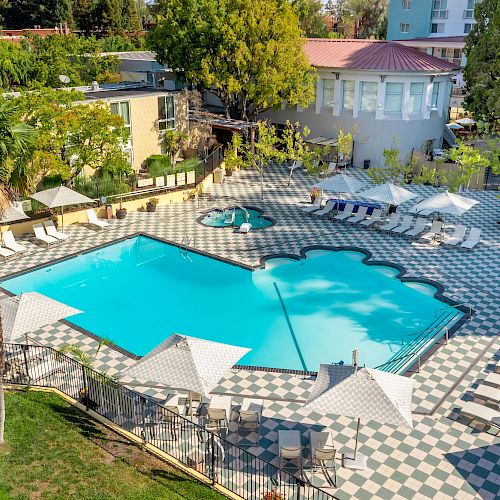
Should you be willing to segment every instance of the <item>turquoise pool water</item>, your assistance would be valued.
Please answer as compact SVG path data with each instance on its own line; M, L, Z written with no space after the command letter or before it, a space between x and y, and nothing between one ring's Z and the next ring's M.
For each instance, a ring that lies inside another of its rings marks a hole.
M274 223L269 219L261 215L260 211L248 208L244 210L240 208L233 209L213 210L205 215L200 222L206 226L215 227L238 227L245 222L250 222L252 225L252 229L259 229L271 226ZM234 213L234 220L233 217L233 211Z
M84 311L68 320L138 355L144 355L174 332L251 348L251 352L241 359L241 364L279 368L318 370L319 364L343 361L350 364L352 348L360 349L360 362L370 366L377 366L389 360L402 348L401 337L424 329L436 319L436 311L448 307L442 302L402 283L383 267L371 268L360 261L363 256L355 252L311 251L305 260L276 259L269 261L265 269L252 272L202 255L181 251L177 247L143 236L138 236L2 282L1 287L17 294L34 290Z

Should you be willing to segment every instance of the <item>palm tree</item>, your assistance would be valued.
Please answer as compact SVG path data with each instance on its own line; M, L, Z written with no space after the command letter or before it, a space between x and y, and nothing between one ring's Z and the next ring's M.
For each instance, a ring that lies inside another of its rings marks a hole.
M15 198L15 196L8 183L11 170L11 166L15 158L19 157L24 155L34 140L36 132L34 128L21 122L18 116L18 109L12 99L3 98L0 102L0 218L2 217L5 210ZM2 322L0 313L0 446L4 441L4 431L5 413L3 383L4 371L4 362L3 335Z

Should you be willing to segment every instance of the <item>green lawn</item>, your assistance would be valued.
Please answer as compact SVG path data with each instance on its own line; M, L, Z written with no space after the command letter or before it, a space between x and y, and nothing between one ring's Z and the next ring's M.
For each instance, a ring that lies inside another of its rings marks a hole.
M6 397L6 434L7 450L0 450L0 499L48 498L59 499L73 498L84 499L220 499L224 497L157 459L72 407L55 395L32 391L28 392L7 392Z

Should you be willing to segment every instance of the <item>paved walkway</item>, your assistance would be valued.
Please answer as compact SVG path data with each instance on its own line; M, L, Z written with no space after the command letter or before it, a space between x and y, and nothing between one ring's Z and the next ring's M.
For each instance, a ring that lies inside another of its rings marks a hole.
M340 498L497 498L500 484L500 438L460 418L459 408L481 381L500 359L500 282L498 270L500 262L500 205L495 192L471 191L467 195L481 202L461 218L461 223L481 228L483 242L471 252L411 242L407 239L317 218L302 212L312 180L309 176L296 171L291 186L287 186L287 171L276 167L266 174L264 202L260 198L260 187L255 172L240 172L208 192L219 201L208 204L189 202L161 207L157 214L131 212L125 221L114 221L111 230L97 232L82 226L71 226L66 230L72 237L70 241L49 249L41 249L29 242L29 254L0 264L0 277L60 258L141 231L180 243L185 236L189 236L197 249L256 267L266 255L281 253L299 255L302 248L309 245L354 246L368 250L376 260L386 260L404 267L407 276L436 280L445 286L445 295L471 305L476 312L471 321L462 327L447 344L440 347L413 377L416 381L414 427L412 432L365 421L360 434L360 451L370 456L368 471L355 471L339 468L339 488L328 490ZM311 377L256 371L234 370L214 392L234 395L236 405L242 396L266 397L262 438L259 447L249 448L252 453L277 464L277 433L279 429L296 429L302 431L305 457L308 453L308 429L330 428L340 453L352 449L356 423L350 418L333 418L303 411L301 406L313 383ZM273 227L245 235L204 227L196 222L196 217L211 206L230 204L230 200L259 207L278 222ZM96 349L96 340L62 323L57 323L33 334L33 340L56 347L74 342L86 349ZM99 354L97 366L117 374L135 362L114 348L104 347ZM435 193L434 187L412 186L422 197ZM143 390L162 401L165 391ZM234 439L235 421L229 424L228 440ZM354 175L366 180L362 171L354 171ZM325 486L319 477L315 477L314 484Z

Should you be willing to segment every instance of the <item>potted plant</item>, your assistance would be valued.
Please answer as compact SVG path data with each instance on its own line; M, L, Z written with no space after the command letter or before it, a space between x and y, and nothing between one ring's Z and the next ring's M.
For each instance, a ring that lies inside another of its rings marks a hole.
M312 188L310 192L311 203L314 204L316 198L320 196L320 190L317 188Z
M151 198L146 204L146 208L147 212L156 212L156 208L159 202L159 199L157 198Z
M122 198L120 198L120 202L119 207L120 208L116 209L116 218L119 219L125 219L127 214L127 209L123 207L122 206Z
M265 492L263 496L263 500L284 500L285 496L274 489L271 490L266 492Z

